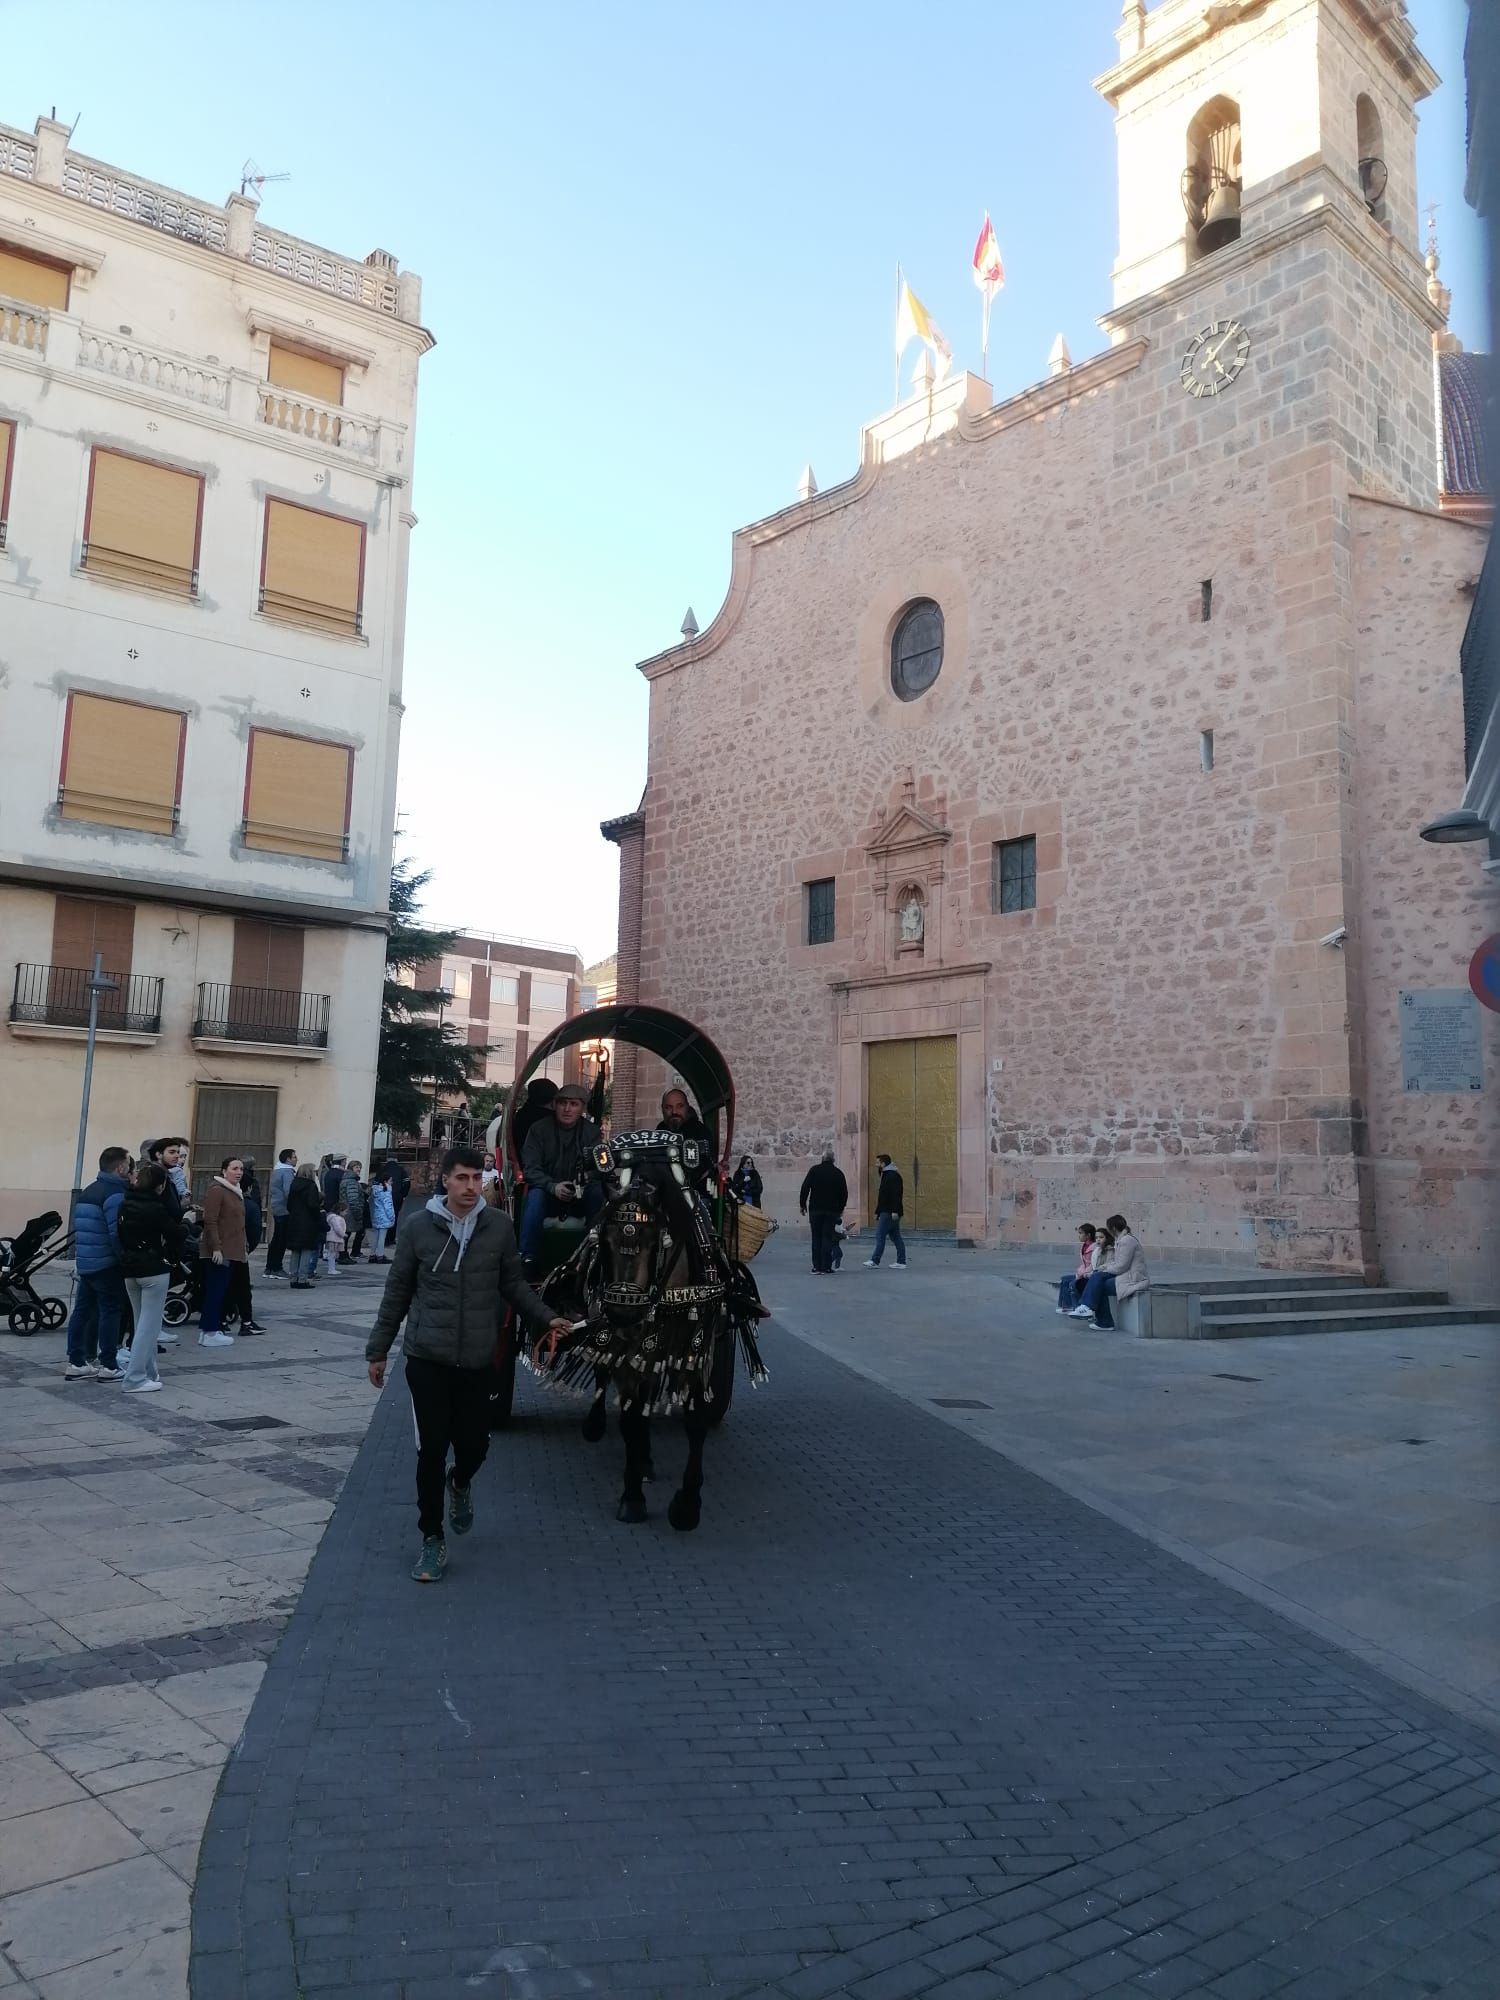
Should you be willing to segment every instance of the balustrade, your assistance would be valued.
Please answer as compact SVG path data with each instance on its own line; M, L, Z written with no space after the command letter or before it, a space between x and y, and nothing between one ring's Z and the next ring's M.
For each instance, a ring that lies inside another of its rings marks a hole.
M343 408L322 403L278 387L267 386L259 391L259 410L261 421L272 427L339 450L351 456L372 463L378 461L380 442L379 422L356 415Z
M47 311L22 303L0 298L0 344L11 345L39 355L45 353L48 318Z
M35 177L36 145L31 137L6 127L0 127L0 171L19 179L30 181Z
M258 267L391 316L398 316L397 279L384 265L358 264L304 241L257 227L251 237L250 262Z
M95 370L142 389L180 396L208 407L223 409L227 402L228 374L169 351L156 350L82 326L79 335L78 366Z

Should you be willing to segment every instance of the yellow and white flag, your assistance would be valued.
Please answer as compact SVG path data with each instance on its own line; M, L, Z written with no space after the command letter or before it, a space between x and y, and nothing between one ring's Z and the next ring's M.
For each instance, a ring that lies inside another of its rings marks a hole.
M899 285L896 333L896 351L897 363L913 338L921 340L934 355L936 363L936 380L943 381L952 364L952 351L946 339L927 310L913 292L903 276Z

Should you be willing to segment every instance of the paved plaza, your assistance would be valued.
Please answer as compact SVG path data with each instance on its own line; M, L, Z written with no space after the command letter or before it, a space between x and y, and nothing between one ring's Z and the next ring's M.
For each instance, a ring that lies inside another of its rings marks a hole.
M1109 1346L1064 1328L1027 1261L921 1248L902 1278L848 1263L834 1281L803 1276L804 1239L788 1228L762 1257L771 1384L737 1401L708 1449L703 1527L678 1537L664 1521L681 1436L661 1426L648 1526L618 1526L619 1439L584 1446L574 1404L530 1387L478 1484L479 1520L436 1589L406 1579L414 1549L410 1415L398 1378L376 1399L359 1360L379 1274L345 1276L306 1302L266 1293L273 1334L218 1356L180 1349L159 1398L61 1381L57 1337L0 1341L0 1479L9 1507L0 1698L0 2000L183 2000L223 2000L453 2000L594 1995L978 1995L1449 1996L1493 2000L1500 1936L1500 1737L1489 1725L1480 1612L1463 1666L1396 1656L1421 1612L1360 1638L1344 1595L1301 1606L1231 1549L1223 1524L1239 1492L1249 1540L1301 1552L1355 1511L1345 1559L1382 1538L1357 1511L1384 1478L1392 1421L1435 1440L1422 1486L1397 1480L1388 1518L1425 1516L1440 1571L1463 1504L1487 1508L1477 1382L1492 1379L1493 1333L1424 1334L1418 1363L1328 1340ZM1403 1593L1400 1563L1370 1583L1389 1608ZM1198 1540L1180 1499L1201 1484Z

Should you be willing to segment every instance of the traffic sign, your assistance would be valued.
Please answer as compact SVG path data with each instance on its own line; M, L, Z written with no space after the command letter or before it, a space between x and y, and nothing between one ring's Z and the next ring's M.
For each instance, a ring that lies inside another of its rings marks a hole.
M1474 953L1469 969L1469 985L1481 1004L1493 1011L1500 1012L1500 933L1496 933L1485 940Z

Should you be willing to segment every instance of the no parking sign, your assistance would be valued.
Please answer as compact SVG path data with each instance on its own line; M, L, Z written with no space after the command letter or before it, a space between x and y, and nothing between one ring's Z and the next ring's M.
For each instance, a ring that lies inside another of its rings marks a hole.
M1474 953L1469 969L1469 985L1481 1004L1493 1011L1500 1012L1500 933L1496 933L1485 940Z

